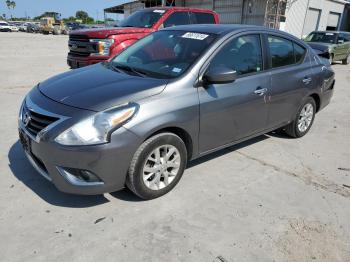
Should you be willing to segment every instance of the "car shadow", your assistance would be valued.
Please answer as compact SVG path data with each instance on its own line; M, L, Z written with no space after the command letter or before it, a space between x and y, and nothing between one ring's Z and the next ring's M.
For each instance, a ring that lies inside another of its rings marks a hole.
M8 155L9 161L9 166L15 177L19 180L45 201L52 205L66 207L77 208L90 207L106 203L106 202L110 201L102 195L88 196L82 196L63 193L57 190L54 185L39 175L35 169L31 165L27 159L18 140L11 148ZM287 138L289 137L279 132L274 132L254 138L253 138L244 142L231 146L190 161L187 166L187 169L189 169L203 163L240 149L264 140L269 138L270 136L274 136L282 138ZM126 188L120 191L110 193L111 196L122 201L135 202L142 202L143 200L132 193L129 189Z
M201 157L196 159L189 162L187 166L187 169L189 169L203 163L222 156L228 154L232 152L248 146L267 139L270 137L267 135L262 135L257 137L256 137L240 143L220 150Z
M42 199L48 203L52 205L64 207L75 208L83 208L90 207L103 204L110 201L102 195L85 196L75 195L65 193L58 191L54 185L41 176L39 174L31 165L27 159L25 155L21 145L18 140L10 149L8 155L9 162L9 166L11 170L15 177L29 188Z

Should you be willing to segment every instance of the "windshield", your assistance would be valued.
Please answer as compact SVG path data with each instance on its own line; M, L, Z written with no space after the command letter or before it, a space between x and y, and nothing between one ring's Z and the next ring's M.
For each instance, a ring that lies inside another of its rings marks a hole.
M315 42L328 43L332 44L336 43L336 34L334 33L318 32L314 32L310 34L305 38L306 43L307 42Z
M150 10L144 10L138 11L134 13L118 24L118 26L123 27L130 27L147 28L151 28L160 18L165 12L166 10L157 9L153 10L154 9Z
M204 52L213 42L215 39L215 34L207 34L191 32L177 31L170 31L159 31L149 35L132 45L114 58L111 62L111 65L118 68L124 67L128 67L129 70L140 72L151 77L160 78L174 78L183 74Z

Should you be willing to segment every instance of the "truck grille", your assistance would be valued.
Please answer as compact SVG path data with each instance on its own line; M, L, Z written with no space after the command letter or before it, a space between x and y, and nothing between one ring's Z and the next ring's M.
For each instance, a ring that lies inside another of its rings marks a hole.
M92 53L96 53L97 51L97 47L95 43L91 43L87 35L75 35L73 34L69 36L69 40L68 45L70 50L69 55L76 56L88 56Z
M22 115L22 121L27 131L34 136L35 136L41 131L49 125L53 123L58 120L59 120L59 118L41 114L29 109L26 105L23 106Z

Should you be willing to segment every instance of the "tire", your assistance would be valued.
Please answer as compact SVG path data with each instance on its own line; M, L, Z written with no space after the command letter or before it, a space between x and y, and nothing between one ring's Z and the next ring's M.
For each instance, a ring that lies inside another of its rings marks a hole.
M294 138L298 138L302 137L308 133L312 125L315 118L316 110L316 105L315 101L312 97L308 97L300 107L298 110L296 115L294 119L290 124L285 127L285 132L290 136ZM306 107L307 105L311 105L312 109L312 115L311 115L307 117L305 115L305 120L303 121L301 119L302 115L301 117L302 112ZM305 123L305 126L301 125L300 127L299 124L300 124L299 119L300 121ZM307 122L307 127L306 125Z
M334 63L334 54L330 54L329 57L328 62L329 60L330 65L333 65Z
M343 59L342 62L343 65L348 65L350 62L350 55L348 55L347 58Z
M181 178L185 169L187 162L187 152L186 147L182 139L173 133L160 133L146 140L137 150L131 162L126 180L126 184L129 189L142 199L149 200L159 197L169 192L174 188ZM149 159L157 159L156 154L152 154L158 150L160 156L158 163L163 163L164 167L162 164L157 164L157 162ZM164 157L164 152L175 152L169 157L169 161L166 161ZM143 170L147 168L156 172L150 172ZM163 174L167 173L168 180L166 180ZM167 167L172 164L177 167ZM166 181L169 183L166 185Z

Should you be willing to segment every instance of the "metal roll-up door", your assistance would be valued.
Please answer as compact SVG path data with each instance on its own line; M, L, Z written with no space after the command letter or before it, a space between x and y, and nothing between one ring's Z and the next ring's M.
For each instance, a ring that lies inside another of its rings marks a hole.
M312 32L313 31L318 30L319 23L321 12L321 10L312 8L308 8L310 9L307 11L303 32L303 36L305 36Z
M332 28L336 29L338 26L341 14L333 12L330 12L328 16L327 28Z

